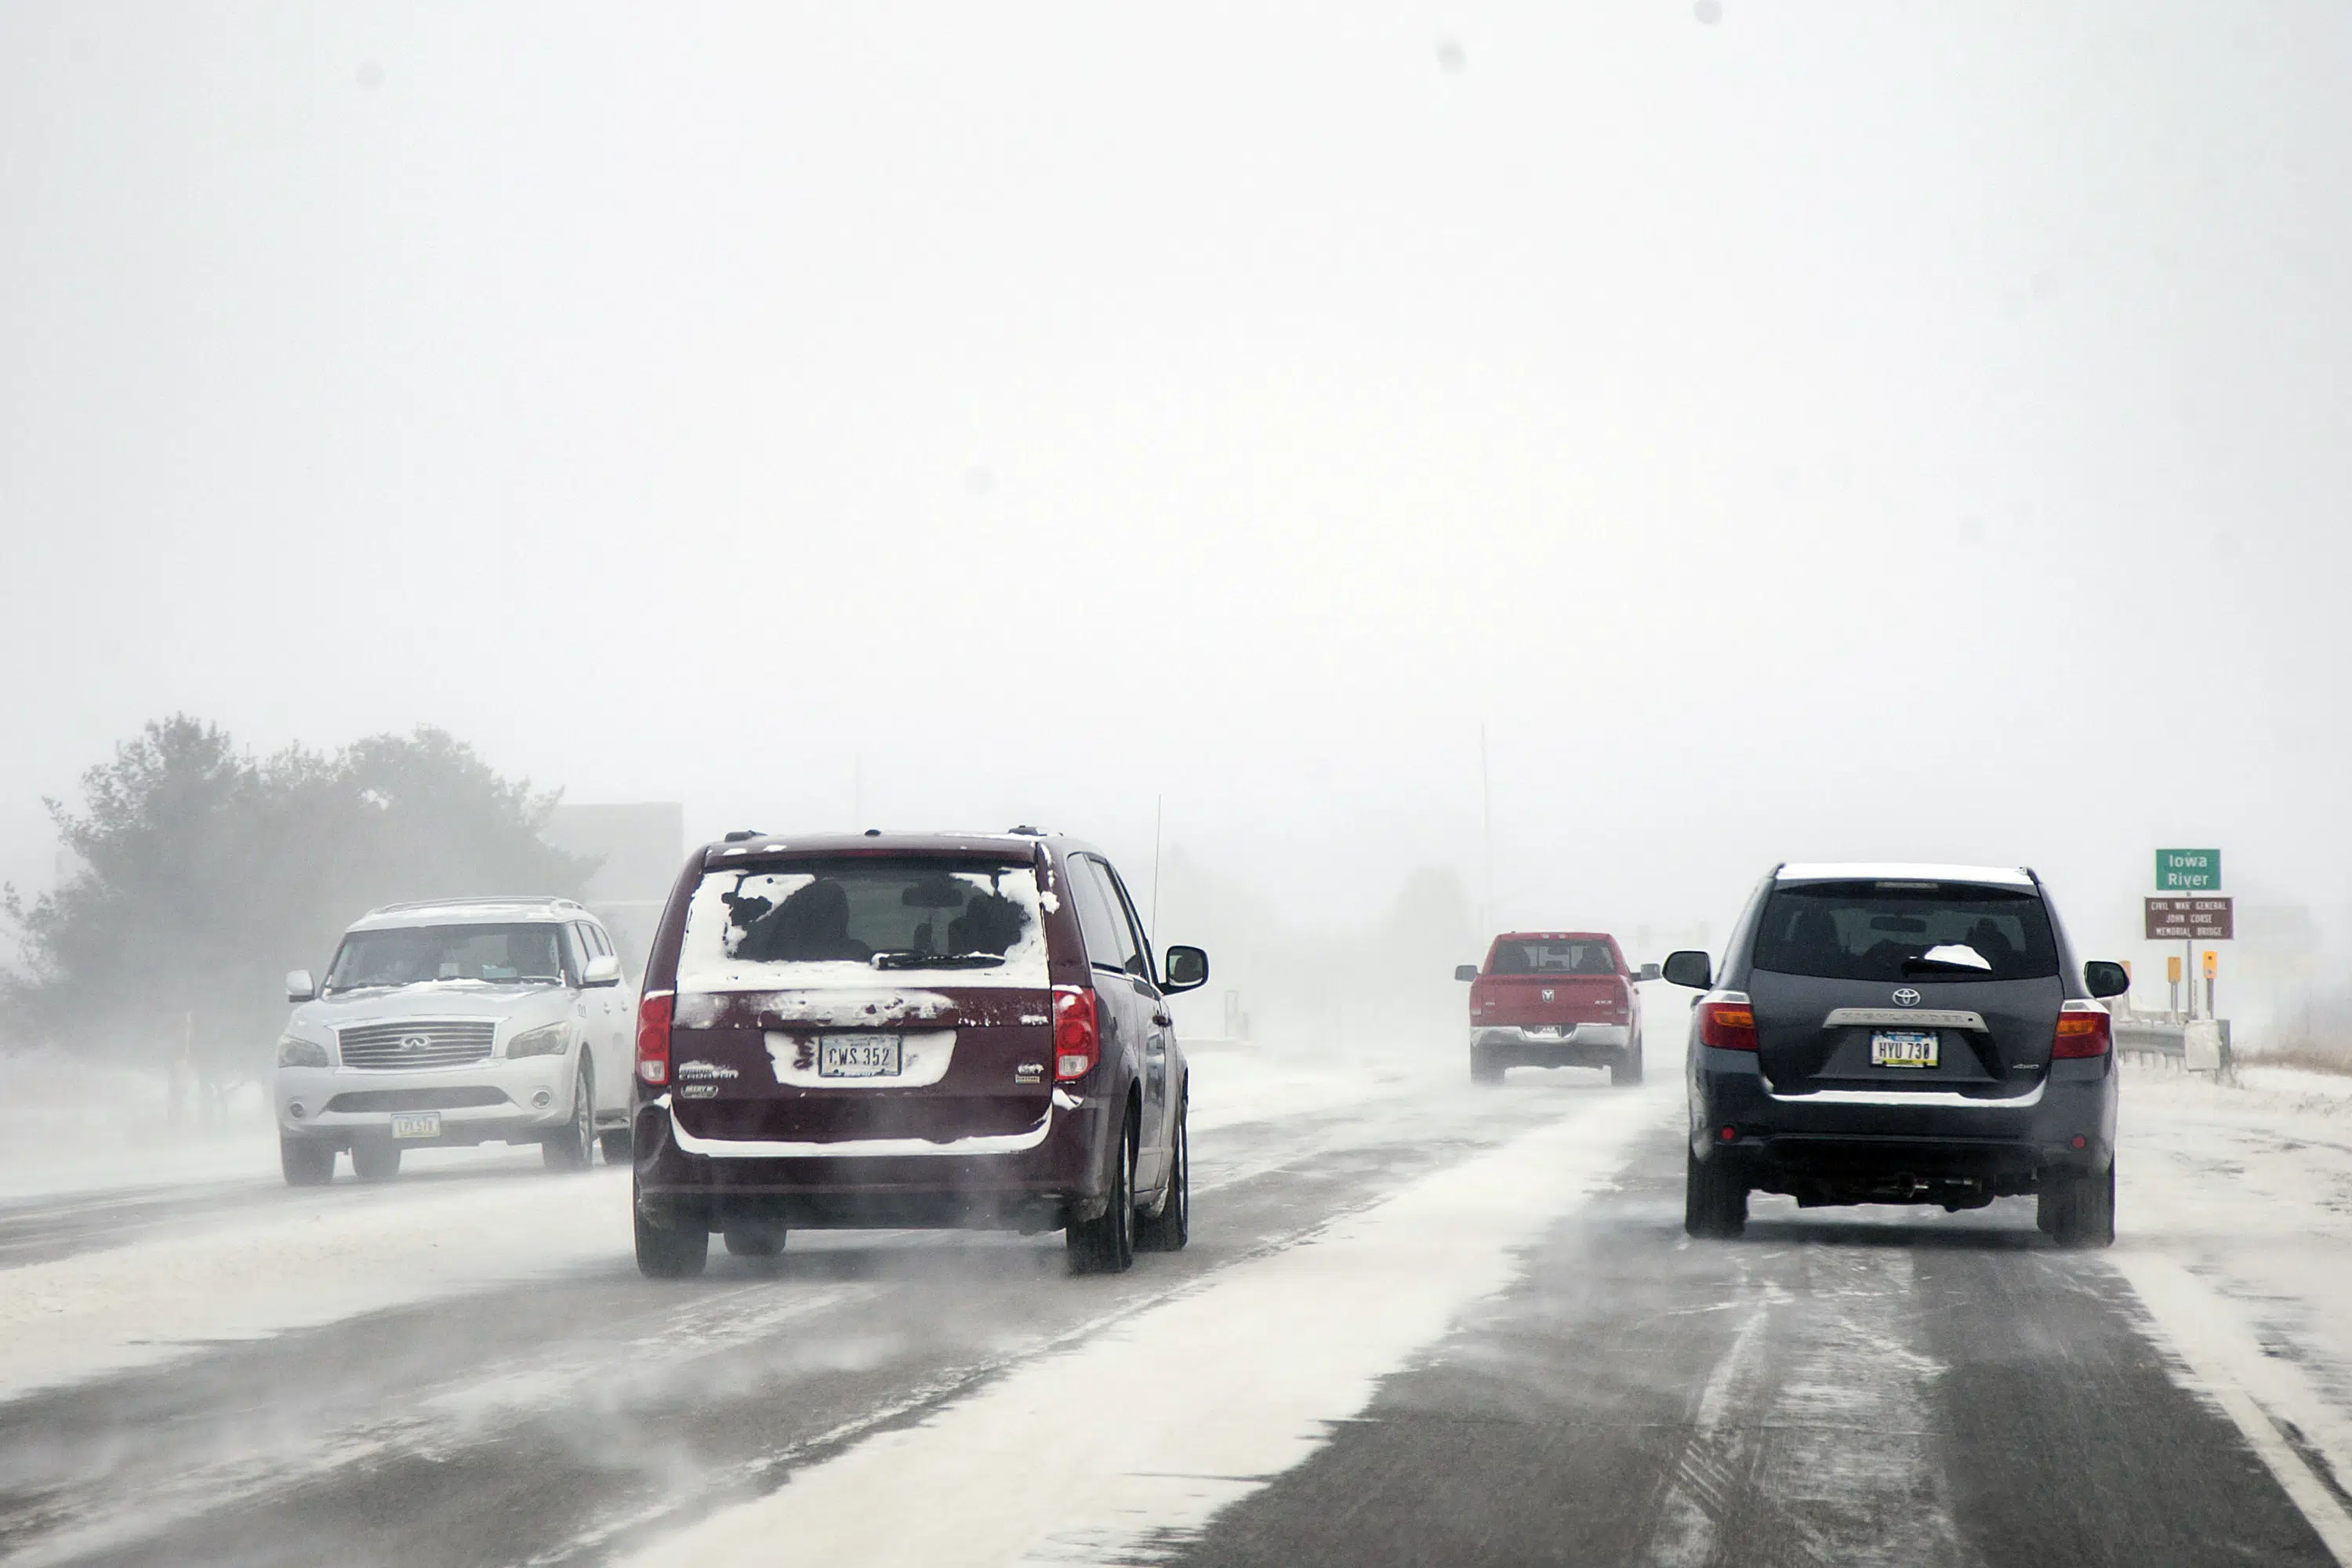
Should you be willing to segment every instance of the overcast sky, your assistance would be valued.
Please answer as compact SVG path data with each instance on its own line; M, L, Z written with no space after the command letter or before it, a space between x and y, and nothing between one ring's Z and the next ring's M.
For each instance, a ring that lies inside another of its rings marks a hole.
M2221 845L2232 890L2347 921L2347 503L2352 503L2352 11L2340 5L2082 5L1627 4L1230 5L129 5L0 4L0 527L6 531L0 869L39 884L52 852L41 805L149 717L185 709L260 749L437 723L573 800L681 799L693 830L1046 821L1147 857L1159 795L1171 842L1309 922L1344 927L1429 863L1481 881L1479 737L1491 754L1499 920L1536 924L1713 920L1777 858L1912 856L2032 862L2059 882L2087 946L2131 936L2155 845Z

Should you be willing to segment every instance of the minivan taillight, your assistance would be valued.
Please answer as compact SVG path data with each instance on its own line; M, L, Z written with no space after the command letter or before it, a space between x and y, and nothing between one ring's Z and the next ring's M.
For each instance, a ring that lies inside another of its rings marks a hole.
M1084 1077L1096 1066L1099 1054L1099 1040L1095 994L1088 989L1057 985L1054 990L1054 1042L1056 1081L1071 1081Z
M674 994L667 992L647 993L641 1000L636 1037L636 1071L642 1081L652 1086L667 1085L670 1073L670 1032L674 1013Z
M2055 1058L2093 1058L2106 1056L2111 1048L2111 1017L2104 1006L2097 1002L2075 1000L2063 1003L2056 1024L2052 1055Z
M1752 1005L1745 994L1726 991L1697 1004L1701 1043L1713 1047L1753 1052L1759 1049Z

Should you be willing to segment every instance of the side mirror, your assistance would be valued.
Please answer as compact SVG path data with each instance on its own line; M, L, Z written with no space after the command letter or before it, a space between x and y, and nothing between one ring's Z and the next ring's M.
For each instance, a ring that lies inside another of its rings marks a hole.
M1209 962L1207 953L1198 947L1184 945L1170 945L1162 953L1163 983L1160 988L1163 993L1171 994L1199 988L1206 984L1209 976Z
M1456 982L1475 982L1479 976L1478 965L1471 964L1456 965L1453 974Z
M286 996L289 1003L297 1004L314 1000L317 994L317 988L308 969L294 969L285 975Z
M1662 977L1670 984L1689 989L1706 990L1712 985L1711 962L1706 952L1695 950L1682 950L1669 954L1661 967Z
M619 982L621 972L617 955L604 954L589 959L583 973L583 987L598 987L616 985Z
M2127 993L2130 987L2130 975L2121 963L2105 961L2089 961L2084 966L2085 986L2095 998L2105 998Z
M1643 982L1654 981L1661 978L1661 966L1657 963L1652 963L1640 965L1635 979Z

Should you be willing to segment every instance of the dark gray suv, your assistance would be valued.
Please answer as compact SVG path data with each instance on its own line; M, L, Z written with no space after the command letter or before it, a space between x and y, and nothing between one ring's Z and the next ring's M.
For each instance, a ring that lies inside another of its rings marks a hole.
M2096 962L2079 966L2039 878L2023 868L1873 864L1780 866L1757 886L1736 924L1719 973L1696 951L1668 958L1664 978L1706 993L1694 1006L1687 1061L1690 1131L1685 1228L1694 1237L1738 1235L1751 1190L1793 1194L1802 1205L1932 1202L1951 1210L1986 1206L1995 1196L2036 1194L2042 1228L2064 1247L2103 1247L2114 1239L2114 1152L2117 1097L2105 997L2128 988L2121 965Z

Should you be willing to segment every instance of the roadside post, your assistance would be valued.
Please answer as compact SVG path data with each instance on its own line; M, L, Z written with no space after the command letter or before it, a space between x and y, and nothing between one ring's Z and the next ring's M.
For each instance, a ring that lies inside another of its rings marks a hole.
M2218 950L2202 944L2234 939L2233 900L2221 891L2221 851L2211 848L2164 848L2155 853L2155 879L2158 892L2144 899L2144 938L2150 942L2180 942L2180 952L2165 959L2169 1005L2164 1019L2123 1017L2115 1025L2119 1049L2179 1061L2189 1071L2214 1071L2226 1076L2231 1069L2230 1025L2217 1016ZM2198 985L2200 966L2203 984L2203 1017L2200 1017Z
M2168 960L2168 976L2176 984L2173 1010L2190 1020L2198 1014L2195 972L2191 967L2199 942L2233 939L2233 900L2221 893L2221 862L2219 848L2158 848L2155 853L2155 880L2159 895L2144 900L2144 935L2150 942L2177 940L2182 942L2181 957ZM2206 1017L2213 1017L2214 954L2206 955ZM2178 982L2188 980L2185 998L2178 991Z

